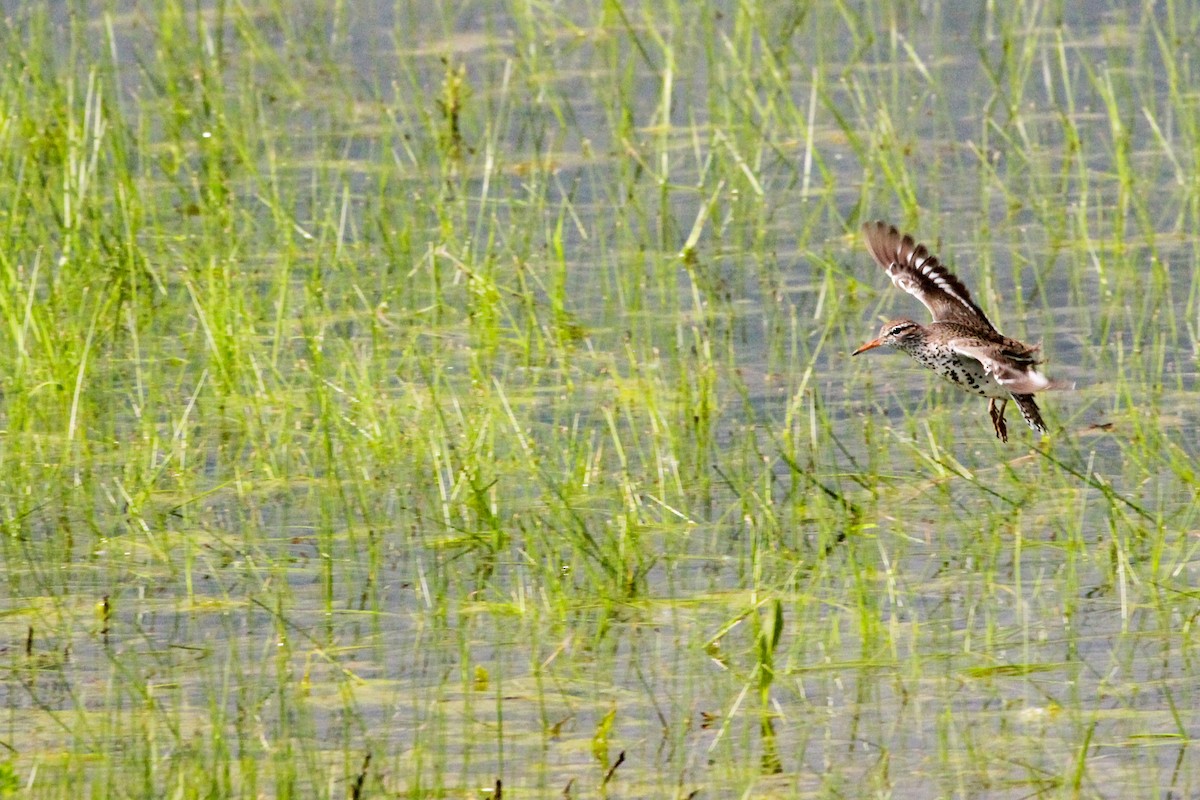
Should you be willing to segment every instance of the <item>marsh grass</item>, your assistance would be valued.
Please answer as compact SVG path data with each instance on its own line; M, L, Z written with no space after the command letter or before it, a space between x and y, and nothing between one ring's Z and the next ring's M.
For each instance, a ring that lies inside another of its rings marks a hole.
M1190 4L1131 10L743 4L700 10L682 4L471 7L271 2L117 6L97 15L23 6L6 19L0 92L0 376L4 376L0 495L5 681L0 794L122 796L956 796L1186 796L1194 793L1196 487L1195 366L1200 297ZM1007 333L1044 342L1051 372L1080 386L1044 400L1053 435L996 443L977 400L944 388L900 358L847 359L883 317L920 311L889 287L858 245L860 222L888 217L936 246Z

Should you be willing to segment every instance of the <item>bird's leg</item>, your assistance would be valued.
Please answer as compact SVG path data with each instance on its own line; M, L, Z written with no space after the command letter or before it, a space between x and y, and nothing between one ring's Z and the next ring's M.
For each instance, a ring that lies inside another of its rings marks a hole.
M997 398L991 398L989 401L989 411L995 430L997 437L1003 442L1007 442L1007 428L1004 415L1007 399L1001 399L997 405Z

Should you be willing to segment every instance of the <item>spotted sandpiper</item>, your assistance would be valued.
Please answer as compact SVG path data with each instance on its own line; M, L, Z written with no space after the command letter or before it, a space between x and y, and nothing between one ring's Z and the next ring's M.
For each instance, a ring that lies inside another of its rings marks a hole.
M884 345L899 349L965 391L989 397L989 411L998 439L1008 441L1004 414L1007 401L1013 399L1027 423L1036 433L1048 431L1033 396L1038 391L1073 388L1071 384L1051 380L1037 370L1039 345L1031 345L1000 335L959 279L940 264L927 248L883 221L865 223L863 230L869 251L897 287L916 297L932 313L933 321L926 327L905 318L884 323L877 338L854 350L853 356Z

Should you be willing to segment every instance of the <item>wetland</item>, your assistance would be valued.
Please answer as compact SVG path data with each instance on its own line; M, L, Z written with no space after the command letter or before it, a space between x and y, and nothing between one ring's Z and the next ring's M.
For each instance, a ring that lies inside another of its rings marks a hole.
M619 0L450 4L260 0L0 4L0 559L3 569L0 797L591 797L1198 798L1200 707L1197 357L1200 340L1200 7L1195 3L638 3ZM1078 387L1044 396L1045 438L1016 423L1001 444L980 403L900 356L849 358L889 317L926 317L871 261L858 228L880 217L926 241L1006 334L1042 345L1049 373Z

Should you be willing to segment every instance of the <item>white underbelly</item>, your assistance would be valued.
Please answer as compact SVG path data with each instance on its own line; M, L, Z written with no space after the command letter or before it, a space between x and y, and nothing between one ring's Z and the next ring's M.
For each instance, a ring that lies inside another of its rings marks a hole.
M986 372L981 362L945 349L934 349L919 353L910 353L914 358L937 373L945 379L964 391L981 396L993 398L1007 398L1011 396L1009 391L1002 387L990 373Z
M975 394L992 398L1010 398L1010 392L1001 386L990 373L986 372L981 362L968 357L956 356L954 364L949 368L950 372L942 376L965 391Z

